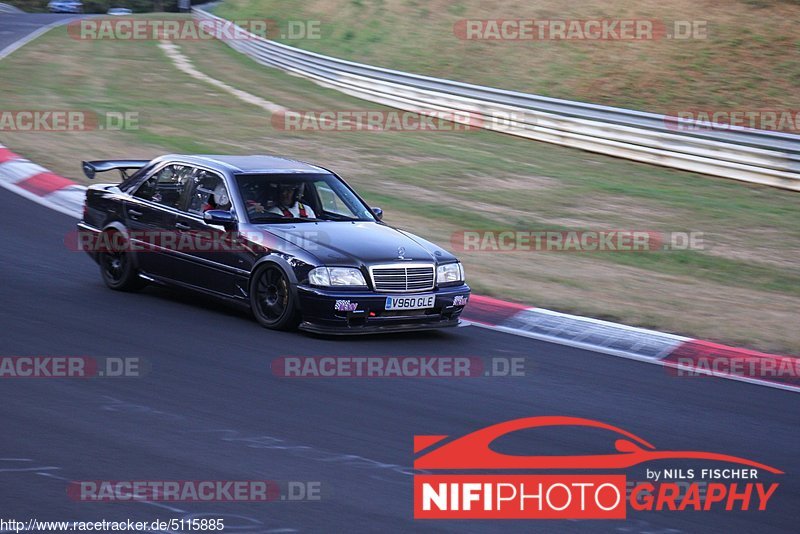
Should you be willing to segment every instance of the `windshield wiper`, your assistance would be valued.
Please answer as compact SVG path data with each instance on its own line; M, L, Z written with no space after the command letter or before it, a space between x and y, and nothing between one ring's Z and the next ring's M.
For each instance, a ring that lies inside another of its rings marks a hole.
M272 224L292 222L317 222L321 219L313 218L291 217L251 217L250 220L251 223L259 223Z
M338 221L357 221L361 220L361 219L330 212L326 212L323 214L331 220Z

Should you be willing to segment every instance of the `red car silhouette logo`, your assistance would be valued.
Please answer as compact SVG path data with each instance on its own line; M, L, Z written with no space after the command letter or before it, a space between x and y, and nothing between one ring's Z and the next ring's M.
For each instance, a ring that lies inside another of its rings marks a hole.
M779 469L744 458L717 453L697 451L657 451L653 445L641 438L620 428L597 421L575 417L553 416L541 416L513 420L489 426L443 444L417 457L414 462L414 469L429 470L567 469L621 469L656 460L673 459L699 459L734 463L761 469L777 474L784 474ZM519 430L552 426L569 426L601 428L621 435L614 443L617 453L596 455L542 456L522 456L499 453L489 448L493 441L505 435ZM421 435L414 437L414 453L419 453L447 439L447 435Z

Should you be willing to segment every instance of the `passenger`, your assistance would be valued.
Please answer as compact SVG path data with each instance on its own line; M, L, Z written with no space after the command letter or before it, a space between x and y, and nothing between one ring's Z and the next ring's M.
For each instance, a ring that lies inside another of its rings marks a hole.
M226 210L230 210L230 201L223 183L219 183L208 198L202 209L203 212L214 209Z

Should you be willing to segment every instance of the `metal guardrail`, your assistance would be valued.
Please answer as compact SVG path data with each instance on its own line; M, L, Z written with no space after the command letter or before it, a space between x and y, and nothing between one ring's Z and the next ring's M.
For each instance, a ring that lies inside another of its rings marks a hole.
M230 39L228 33L222 30L227 21L197 7L192 11L199 20L214 21L213 28L220 28L217 37L234 49L249 56L257 62L306 77L323 86L334 88L349 95L395 108L423 113L437 112L470 118L471 124L478 120L481 127L531 139L683 170L800 191L800 136L777 132L739 128L727 128L656 114L551 98L413 74L351 62L295 48L250 34L248 39Z

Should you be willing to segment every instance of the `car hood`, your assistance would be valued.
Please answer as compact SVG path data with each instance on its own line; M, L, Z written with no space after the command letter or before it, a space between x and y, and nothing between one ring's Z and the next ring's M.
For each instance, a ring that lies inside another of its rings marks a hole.
M417 236L383 224L372 222L340 222L326 221L317 223L304 223L288 225L269 225L270 232L313 255L318 260L320 265L341 265L354 266L403 261L441 262L454 261L455 257L440 247ZM404 259L399 259L401 247Z

